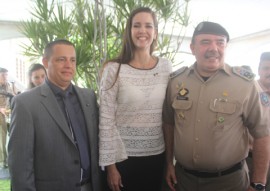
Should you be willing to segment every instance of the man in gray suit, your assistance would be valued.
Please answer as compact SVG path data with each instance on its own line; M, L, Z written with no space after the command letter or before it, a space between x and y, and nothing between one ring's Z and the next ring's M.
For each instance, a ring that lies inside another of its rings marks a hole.
M8 146L8 162L11 178L12 191L97 191L101 191L100 167L98 165L98 107L95 94L92 90L79 88L71 83L76 71L76 52L73 44L66 40L57 40L48 44L45 49L42 62L48 72L48 76L44 84L14 97L12 104L11 127L10 140Z

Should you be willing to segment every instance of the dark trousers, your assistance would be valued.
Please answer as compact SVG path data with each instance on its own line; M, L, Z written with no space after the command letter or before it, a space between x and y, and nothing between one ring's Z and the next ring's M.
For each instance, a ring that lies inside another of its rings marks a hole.
M92 191L91 187L91 183L88 183L82 186L81 187L81 191Z
M165 155L163 152L162 154L150 156L142 157L130 157L126 160L122 162L118 163L116 163L116 166L121 176L123 185L124 187L120 190L123 191L160 191L162 187L164 175L165 159ZM106 191L107 191L111 190L106 185ZM107 181L106 184L107 185Z
M179 191L246 191L249 186L249 183L248 168L245 162L244 163L243 168L234 172L223 176L210 178L203 178L197 177L184 171L180 166L177 162L175 168L177 179L176 190Z

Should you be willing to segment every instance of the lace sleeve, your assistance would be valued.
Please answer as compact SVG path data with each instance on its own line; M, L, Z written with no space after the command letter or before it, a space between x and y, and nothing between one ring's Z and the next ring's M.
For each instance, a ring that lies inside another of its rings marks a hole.
M105 166L119 162L125 160L127 157L124 145L119 134L116 124L116 118L117 100L119 81L118 77L116 80L117 70L118 72L119 64L115 63L109 63L104 69L103 74L101 79L100 90L100 109L99 140L99 162L100 166Z

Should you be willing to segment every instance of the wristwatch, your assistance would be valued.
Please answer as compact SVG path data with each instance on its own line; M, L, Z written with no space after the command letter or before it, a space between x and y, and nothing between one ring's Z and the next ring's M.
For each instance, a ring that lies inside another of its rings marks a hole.
M256 183L252 182L251 181L250 186L256 190L257 191L264 191L266 186L265 185L261 183Z

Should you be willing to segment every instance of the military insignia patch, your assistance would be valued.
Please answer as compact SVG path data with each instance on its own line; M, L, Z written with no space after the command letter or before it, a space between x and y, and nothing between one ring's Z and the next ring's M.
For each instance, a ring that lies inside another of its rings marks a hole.
M180 100L188 100L188 97L185 96L189 93L189 90L188 89L183 86L185 86L183 82L182 81L178 94L177 99Z
M253 72L248 69L244 67L241 67L237 66L232 68L233 73L234 73L239 76L243 78L244 79L249 80L247 81L252 81L254 79L255 75Z
M260 95L261 104L264 106L268 106L269 107L270 106L270 102L268 94L264 92L261 92Z
M188 89L184 88L182 88L179 92L180 95L183 96L187 95L189 93Z

